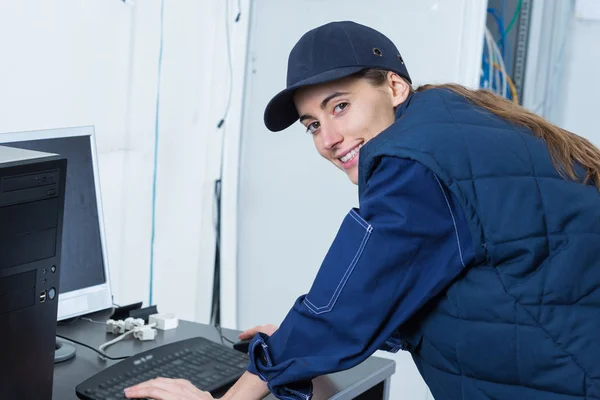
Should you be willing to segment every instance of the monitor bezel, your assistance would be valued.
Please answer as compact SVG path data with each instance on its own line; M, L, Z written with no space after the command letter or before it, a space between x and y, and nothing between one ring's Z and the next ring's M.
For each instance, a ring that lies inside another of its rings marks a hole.
M113 301L108 256L102 200L98 159L94 126L82 126L76 127L0 133L0 144L26 141L75 137L88 137L89 144L91 149L92 164L96 197L102 256L103 256L103 265L106 282L102 284L88 287L68 292L59 292L57 321L72 318L113 307ZM79 302L85 301L85 307L75 307L71 306L65 312L65 304Z

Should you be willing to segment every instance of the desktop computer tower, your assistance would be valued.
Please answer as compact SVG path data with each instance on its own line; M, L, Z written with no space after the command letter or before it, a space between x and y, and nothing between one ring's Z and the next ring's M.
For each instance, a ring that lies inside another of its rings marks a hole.
M58 296L66 171L66 160L58 155L15 148L0 146L0 399L39 400L50 400L52 396Z

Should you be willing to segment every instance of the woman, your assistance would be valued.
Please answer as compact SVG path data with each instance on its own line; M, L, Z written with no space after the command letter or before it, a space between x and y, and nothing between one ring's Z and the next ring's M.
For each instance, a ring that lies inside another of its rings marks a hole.
M415 91L399 51L389 39L368 27L350 22L337 22L318 27L303 36L289 55L287 88L272 99L264 115L268 129L279 132L299 120L312 135L318 152L346 173L359 190L360 208L351 210L345 218L309 292L298 299L279 328L257 328L244 334L251 337L249 370L227 394L226 399L259 399L270 391L282 399L311 399L313 377L353 367L379 349L409 351L435 399L600 399L600 256L600 151L584 139L555 126L520 107L486 91L471 91L457 85L425 86ZM184 381L158 380L143 383L127 393L129 397L211 399Z

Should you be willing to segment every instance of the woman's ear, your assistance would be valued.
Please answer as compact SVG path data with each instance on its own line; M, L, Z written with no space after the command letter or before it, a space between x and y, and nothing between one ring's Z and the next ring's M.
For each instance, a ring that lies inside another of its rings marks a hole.
M392 96L392 100L394 108L401 104L406 100L410 93L411 86L406 80L396 73L389 71L387 77L388 85Z

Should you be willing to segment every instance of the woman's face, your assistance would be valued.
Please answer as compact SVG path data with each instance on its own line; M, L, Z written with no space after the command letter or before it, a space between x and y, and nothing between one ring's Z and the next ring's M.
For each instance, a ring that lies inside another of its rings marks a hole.
M389 72L386 81L380 86L376 87L364 78L348 78L328 83L302 88L295 95L294 100L301 122L312 135L318 152L347 174L352 183L358 184L358 160L360 147L391 125L395 119L395 107L405 101L410 91L409 85L397 74Z

